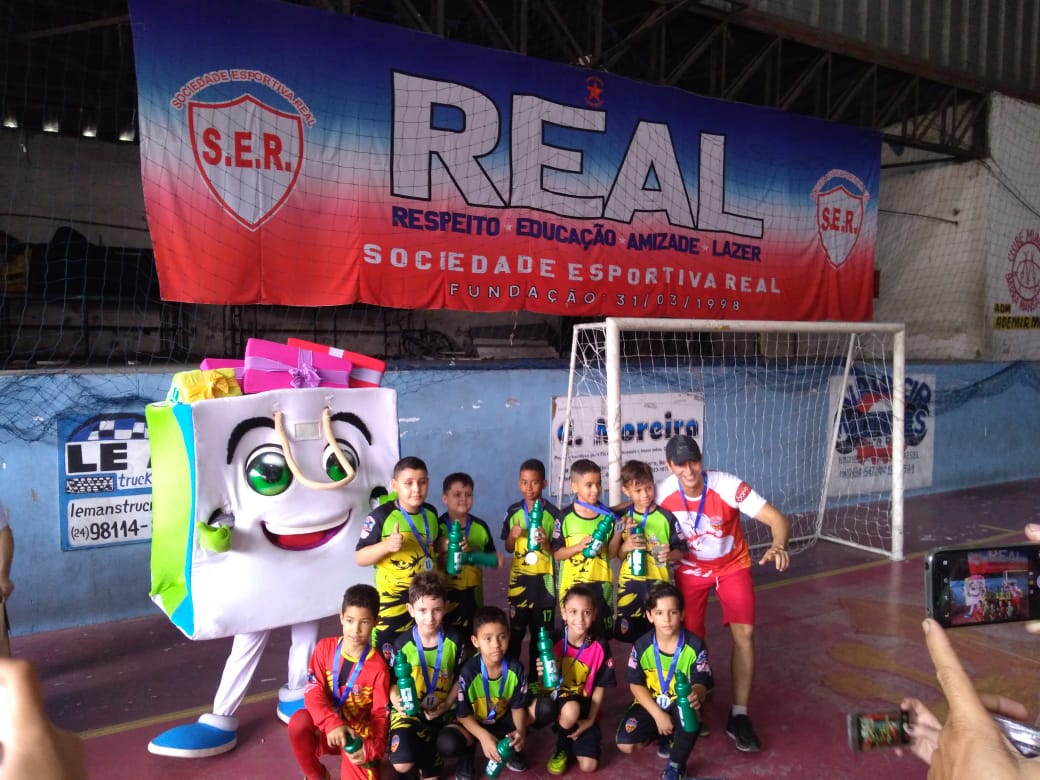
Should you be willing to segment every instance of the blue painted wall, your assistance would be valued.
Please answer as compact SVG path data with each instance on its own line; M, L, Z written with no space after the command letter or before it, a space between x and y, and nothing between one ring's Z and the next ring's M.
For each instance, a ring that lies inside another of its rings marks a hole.
M59 533L58 458L53 420L60 415L140 410L145 403L166 396L170 373L103 374L0 375L3 429L0 447L0 498L11 511L17 550L12 574L17 587L9 606L13 633L18 635L155 613L149 598L149 545L141 544L62 552ZM497 533L503 509L516 495L517 466L526 457L539 457L547 462L550 397L566 393L566 367L476 367L464 369L390 371L384 384L398 390L402 454L416 454L426 459L431 471L431 502L440 505L440 482L449 471L467 470L476 481L475 513L486 518ZM1040 476L1040 364L914 364L907 371L936 375L934 492Z

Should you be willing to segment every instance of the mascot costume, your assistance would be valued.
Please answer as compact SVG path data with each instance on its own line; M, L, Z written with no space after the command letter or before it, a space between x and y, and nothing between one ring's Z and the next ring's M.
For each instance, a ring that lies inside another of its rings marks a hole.
M248 348L246 368L183 372L175 377L170 399L147 407L153 476L152 598L183 633L194 640L234 636L211 712L159 735L148 744L150 753L179 757L205 757L227 752L237 745L237 712L273 628L291 626L287 684L278 691L277 715L285 722L302 704L310 656L316 641L320 619L338 612L344 590L353 583L372 581L372 570L354 564L354 549L373 496L386 491L399 450L395 391L349 381L349 369L337 377L314 368L312 352L292 350L308 358L284 372L286 388L249 393ZM272 368L265 364L262 377L269 383Z

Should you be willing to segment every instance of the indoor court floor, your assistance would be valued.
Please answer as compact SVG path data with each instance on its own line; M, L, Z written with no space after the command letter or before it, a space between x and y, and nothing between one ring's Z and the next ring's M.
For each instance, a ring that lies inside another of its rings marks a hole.
M924 616L923 557L929 547L974 542L1005 543L1022 541L1023 524L1040 521L1040 479L910 499L906 503L906 560L897 563L831 543L820 543L794 556L790 570L781 576L758 567L757 672L749 711L764 748L759 754L738 753L723 729L729 705L729 632L721 626L717 602L709 604L708 641L717 686L705 713L714 733L698 741L688 766L690 778L925 778L926 766L908 753L900 758L890 751L854 754L847 746L845 712L896 706L904 695L915 695L945 715L945 708L922 637L921 621ZM284 725L275 718L275 692L284 679L289 630L274 632L245 704L239 709L239 745L233 752L213 758L188 760L154 756L146 751L149 739L170 726L189 721L208 710L231 640L189 642L159 613L153 616L13 639L13 653L37 663L49 712L55 722L84 736L90 778L208 779L301 777L290 750ZM1040 705L1040 638L1025 635L1020 625L955 629L952 635L962 659L980 689L1002 693L1023 702L1035 716ZM623 757L613 744L613 732L631 697L623 681L607 696L600 720L606 739L598 777L655 780L664 766L652 748ZM545 765L553 741L550 732L536 732L529 737L530 778L549 778ZM504 604L504 573L491 574L486 588L488 602ZM628 648L614 642L614 658L621 680ZM338 633L338 621L330 618L323 627L323 635ZM339 778L338 760L325 759L333 778ZM567 775L580 774L572 764ZM445 777L454 778L451 764Z

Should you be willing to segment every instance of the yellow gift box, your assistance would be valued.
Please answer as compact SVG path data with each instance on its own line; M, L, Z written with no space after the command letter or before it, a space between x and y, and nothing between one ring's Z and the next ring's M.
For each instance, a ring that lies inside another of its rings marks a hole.
M183 371L174 374L167 401L190 404L200 400L236 396L241 396L242 392L233 368L220 368L216 369Z

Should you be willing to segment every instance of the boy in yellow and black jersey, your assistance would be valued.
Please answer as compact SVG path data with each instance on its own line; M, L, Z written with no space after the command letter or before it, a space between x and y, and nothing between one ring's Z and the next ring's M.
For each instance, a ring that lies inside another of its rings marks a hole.
M621 471L622 490L632 503L620 516L615 525L615 533L609 544L610 556L621 560L617 583L617 608L614 623L614 637L629 644L650 631L650 624L644 613L644 606L649 587L655 582L672 582L669 563L677 561L687 552L686 543L678 531L676 518L672 513L659 507L655 501L655 483L652 468L643 461L630 460L623 464ZM635 555L640 556L635 571L633 565Z
M464 552L480 552L494 556L496 569L499 559L491 532L486 521L469 513L473 505L474 482L471 476L463 472L455 472L444 478L442 501L448 510L438 518L440 536L448 538L451 523L458 522L463 531L462 548ZM484 605L484 582L483 567L465 564L457 575L446 574L447 592L447 611L444 618L445 624L454 627L464 636L472 635L472 620L475 609Z
M419 716L409 716L401 705L396 681L389 694L391 700L389 759L399 777L414 778L420 770L424 780L441 777L442 769L441 755L465 739L454 722L458 693L458 673L468 644L454 628L442 625L447 606L445 582L439 572L423 572L415 576L410 585L408 611L414 621L411 630L399 635L394 645L392 664L401 653L410 664L420 709Z
M379 621L373 636L373 644L389 660L396 637L409 629L413 622L408 610L408 591L411 580L420 572L434 570L436 556L446 550L447 539L440 536L436 509L425 502L429 485L428 470L424 461L416 457L404 457L395 465L391 488L398 498L374 509L363 523L354 558L359 566L375 566L375 584L380 596Z
M610 536L616 519L610 509L598 502L602 487L602 475L600 467L590 459L578 459L571 465L571 488L576 500L563 509L554 527L551 543L554 556L560 563L558 589L563 595L575 584L581 582L590 584L595 592L597 617L596 630L600 636L610 636L613 618L613 574L609 559L608 538L590 558L584 552L594 540L594 532L604 519L610 519Z
M529 659L528 668L533 669L537 653L536 642L539 629L544 626L552 632L556 605L555 564L549 542L559 512L555 506L541 497L546 484L544 463L537 459L527 459L520 466L518 484L522 499L510 505L506 512L501 534L506 551L511 554L508 595L509 614L511 627L509 656L519 659L525 633L530 630ZM536 502L540 502L542 513L535 534L539 541L538 550L531 549L528 544L528 535Z

